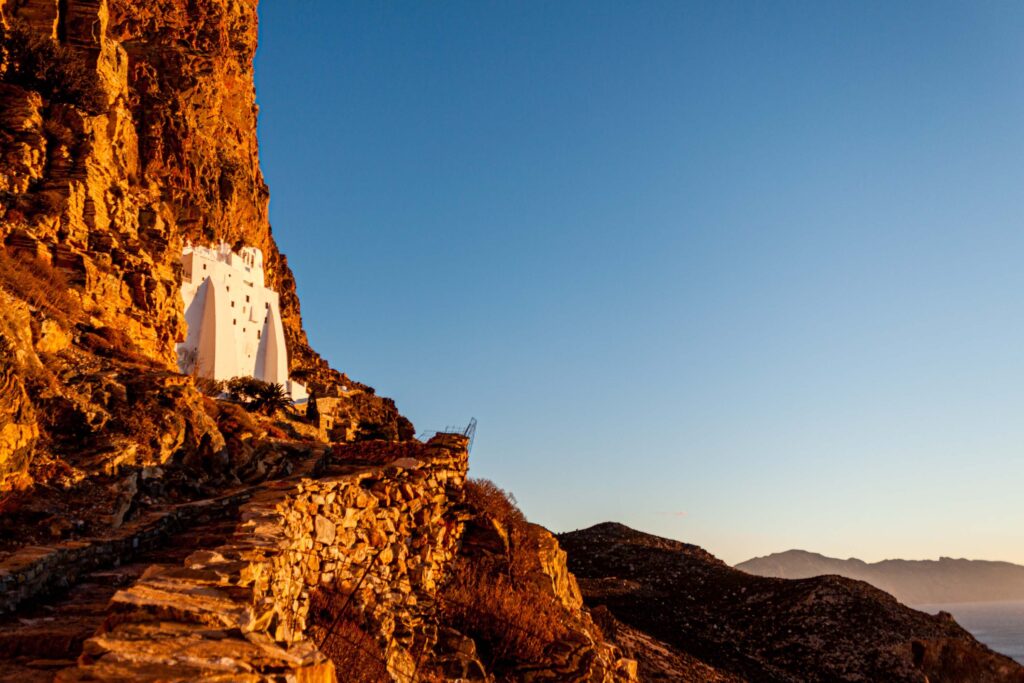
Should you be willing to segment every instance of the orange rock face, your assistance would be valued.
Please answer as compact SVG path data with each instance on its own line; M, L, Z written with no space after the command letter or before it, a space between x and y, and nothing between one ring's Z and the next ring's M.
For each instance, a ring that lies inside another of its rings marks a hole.
M103 105L96 113L11 82L0 88L4 142L0 187L10 193L3 229L4 242L39 249L81 271L85 294L103 321L127 326L152 352L170 361L182 324L176 300L178 255L184 241L243 243L259 247L266 256L269 284L282 293L282 312L298 368L312 359L302 328L292 274L273 241L267 216L269 193L259 167L252 62L257 42L256 3L216 0L201 2L164 2L32 0L0 3L4 25L56 40L95 74Z
M210 244L222 241L259 247L264 254L268 285L279 292L292 376L323 395L338 395L334 411L345 435L380 433L392 438L410 438L413 430L391 402L330 368L307 344L292 273L274 241L268 219L268 191L259 166L253 63L257 42L257 0L0 0L4 50L0 54L0 240L7 258L42 264L67 281L59 298L61 311L32 296L47 283L0 282L4 292L28 304L32 322L28 348L8 364L9 385L25 385L25 400L0 419L0 492L6 479L30 468L38 431L43 445L52 444L45 425L35 425L33 415L55 416L57 407L38 404L46 397L67 399L81 415L103 415L96 396L71 396L71 376L62 376L75 352L95 353L84 340L87 335L113 336L130 343L133 360L146 359L169 371L176 370L175 343L185 338L179 258L184 243ZM35 383L23 376L29 367L43 367ZM8 311L0 311L6 327L18 324ZM141 458L137 465L161 464Z

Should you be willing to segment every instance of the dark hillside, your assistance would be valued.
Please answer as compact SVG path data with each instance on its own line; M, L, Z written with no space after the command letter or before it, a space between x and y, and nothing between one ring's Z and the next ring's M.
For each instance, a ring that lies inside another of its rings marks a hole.
M605 605L617 620L698 659L717 670L760 682L833 681L975 681L1024 681L1024 667L978 643L948 615L931 616L902 605L891 596L867 584L836 576L791 580L753 576L730 567L698 547L638 532L619 524L607 523L559 536L589 607Z

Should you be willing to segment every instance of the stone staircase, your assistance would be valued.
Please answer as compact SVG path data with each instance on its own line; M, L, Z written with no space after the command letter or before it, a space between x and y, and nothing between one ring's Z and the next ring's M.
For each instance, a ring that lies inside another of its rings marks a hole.
M19 611L0 620L0 683L33 683L52 680L57 670L74 665L85 640L94 635L106 616L109 602L117 590L132 585L150 568L179 566L191 552L218 546L234 531L236 520L231 513L238 511L236 507L225 510L227 517L206 522L197 527L185 529L171 535L158 547L139 553L128 563L92 571L80 577L78 583L66 590L26 602Z
M0 559L0 683L33 683L53 680L57 671L75 666L86 639L93 637L108 616L113 594L136 584L145 575L180 567L191 553L220 546L237 530L241 505L266 492L314 474L322 467L329 450L323 445L303 444L303 455L291 463L286 477L228 491L217 497L154 509L105 536L59 543L54 546L29 546Z

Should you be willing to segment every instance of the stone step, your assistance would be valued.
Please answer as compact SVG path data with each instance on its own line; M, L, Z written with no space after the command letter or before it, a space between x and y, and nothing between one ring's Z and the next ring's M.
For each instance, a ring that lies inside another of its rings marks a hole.
M85 640L93 636L106 618L111 601L115 594L136 584L145 573L180 568L187 557L195 551L220 546L236 527L237 520L230 518L211 522L172 534L160 546L142 551L128 564L95 570L80 577L75 585L23 606L16 615L7 615L0 619L0 683L35 683L39 681L52 681L56 671L73 666Z
M74 665L74 660L30 660L26 664L10 661L0 661L0 683L52 683L56 672L69 665Z
M30 659L67 657L69 653L80 651L82 642L93 634L96 628L102 620L102 615L94 615L100 618L81 617L68 617L25 620L18 629L6 629L0 633L0 660Z

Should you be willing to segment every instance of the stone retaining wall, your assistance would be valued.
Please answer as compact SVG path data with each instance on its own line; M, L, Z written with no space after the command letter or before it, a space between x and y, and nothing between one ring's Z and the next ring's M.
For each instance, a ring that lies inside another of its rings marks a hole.
M383 466L333 465L320 477L268 484L241 508L241 523L228 543L214 550L194 552L181 568L152 568L133 586L114 595L104 631L87 642L77 667L60 672L57 681L137 680L337 681L333 666L305 633L311 592L323 587L351 596L351 610L361 615L371 633L387 646L388 667L396 678L405 681L415 665L410 647L417 631L417 605L430 599L456 548L463 525L452 505L460 501L467 468L466 439L460 436L441 434L419 449L420 457L404 457Z
M20 548L0 561L0 614L13 611L22 603L38 595L70 586L82 575L96 569L119 564L128 560L141 551L158 546L161 540L176 530L224 517L227 511L245 500L252 494L248 489L212 499L172 506L149 512L126 524L110 534L95 538L65 541L48 546L28 546Z

